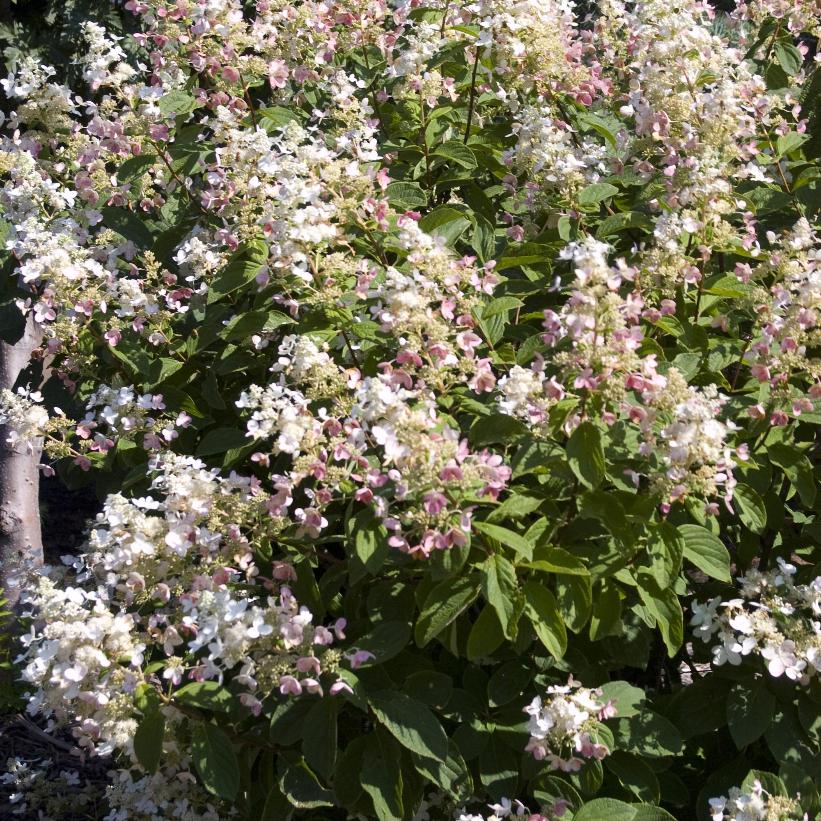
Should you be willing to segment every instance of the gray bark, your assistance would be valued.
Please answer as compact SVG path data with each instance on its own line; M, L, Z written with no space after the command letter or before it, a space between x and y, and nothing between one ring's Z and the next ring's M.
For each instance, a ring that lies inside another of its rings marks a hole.
M43 565L43 551L39 507L39 465L42 447L35 443L30 452L26 445L11 446L6 441L7 435L4 428L0 426L0 586L11 604L16 605L32 574ZM29 312L23 336L14 345L0 341L0 388L12 389L20 373L28 366L33 351L39 346L42 336L41 330L34 321L33 314Z

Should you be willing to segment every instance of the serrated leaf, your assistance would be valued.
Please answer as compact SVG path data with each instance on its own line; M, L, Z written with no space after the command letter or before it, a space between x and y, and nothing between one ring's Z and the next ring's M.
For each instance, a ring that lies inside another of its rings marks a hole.
M165 718L161 710L157 709L144 716L140 721L134 734L134 752L140 764L150 773L156 772L162 756L162 750L165 733Z
M753 743L765 733L773 719L776 702L775 696L769 691L763 680L734 685L728 696L726 710L727 724L734 742L739 750Z
M205 681L203 682L193 682L182 687L173 693L174 700L180 704L218 712L229 712L234 705L234 698L224 686L215 681Z
M360 778L362 786L371 798L378 821L393 821L403 817L403 782L400 750L390 736L386 738L378 731L372 736L364 751L363 762Z
M656 622L668 651L668 655L672 658L681 646L684 639L683 614L680 601L673 589L669 587L661 588L653 576L645 572L639 572L638 577L638 590L642 603L652 615Z
M338 701L332 698L320 698L314 705L306 717L303 734L302 750L307 763L318 773L328 780L332 775L337 753L337 723Z
M685 524L678 527L679 532L684 540L684 556L705 574L720 581L730 582L730 555L718 537L699 525Z
M303 759L289 766L280 779L279 784L280 788L284 794L294 806L300 809L311 809L328 806L333 806L334 802L332 792L321 785L317 776L308 766Z
M224 732L214 725L200 722L195 724L192 732L191 755L195 768L201 779L203 784L208 791L230 802L234 800L239 789L240 779L239 764L231 742Z
M619 189L614 185L607 183L594 183L584 188L580 193L578 198L578 202L581 206L596 204L612 196L617 193Z
M635 815L635 809L628 804L611 798L599 798L584 804L573 816L574 821L634 821Z
M207 432L196 448L196 455L201 457L224 453L234 448L241 447L249 442L249 438L245 436L245 431L237 428L217 428Z
M763 500L753 488L745 484L739 483L733 490L733 505L738 508L741 521L748 529L755 533L763 533L767 523L767 512Z
M489 656L504 642L505 636L496 614L495 608L488 603L480 613L469 634L466 649L468 659L472 661Z
M565 626L561 618L556 600L551 591L535 582L529 582L524 586L525 604L525 612L530 620L539 639L548 651L558 660L562 657L567 647L567 634Z
M486 600L495 609L504 633L507 637L511 638L510 628L514 613L514 600L517 590L516 570L513 564L499 554L493 554L481 566L483 586L483 593Z
M168 92L161 97L157 103L160 110L165 117L191 113L197 105L196 99L187 92L180 89L176 89Z
M418 183L401 181L396 181L388 185L385 192L388 200L392 205L404 207L406 209L414 209L426 207L428 202L427 195Z
M785 41L780 41L775 44L774 49L774 53L781 67L787 75L792 76L798 73L801 69L803 62L801 54L793 44Z
M386 728L402 746L420 755L443 761L448 755L448 740L439 722L426 705L399 692L393 691L381 691L368 696L368 701L373 712L380 724Z
M592 489L601 484L605 474L605 463L600 431L592 422L583 422L576 429L569 438L567 445L567 453L569 465L581 483Z
M436 148L432 155L433 157L440 158L453 162L469 170L474 170L477 166L476 157L473 152L469 147L458 141L453 140L444 143Z
M472 521L472 529L487 536L512 549L523 558L527 560L531 559L533 555L533 545L524 537L508 528L482 521Z
M616 709L616 716L622 718L631 717L640 713L642 705L646 699L645 691L624 681L611 681L601 686L603 701L613 701Z
M415 626L414 635L417 645L423 647L434 638L460 615L478 596L480 589L479 576L471 575L453 579L448 579L434 587L427 596Z
M237 250L232 256L228 263L210 284L207 298L207 302L211 304L241 288L253 283L267 261L268 257L268 247L262 240L252 240Z

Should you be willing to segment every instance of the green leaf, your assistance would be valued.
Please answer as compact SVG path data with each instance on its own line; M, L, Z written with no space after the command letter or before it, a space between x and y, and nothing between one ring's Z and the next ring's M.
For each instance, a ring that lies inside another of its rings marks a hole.
M486 521L492 523L497 523L515 519L520 519L538 510L545 500L540 497L527 495L515 489L508 498L497 507L487 516Z
M573 433L567 442L567 452L569 464L574 473L582 484L589 488L596 488L603 480L605 473L605 463L600 431L590 422L583 422Z
M764 734L772 721L776 702L775 696L767 689L766 683L762 680L735 685L728 695L726 711L728 728L733 739L739 750L754 742Z
M510 547L517 553L527 560L531 559L533 555L533 545L524 537L508 528L482 521L472 521L472 529L481 533L495 540L504 546Z
M262 240L252 240L238 249L232 256L228 263L217 276L209 287L207 301L210 305L225 296L253 282L268 260L268 247Z
M432 155L433 157L440 158L453 162L469 170L474 170L477 166L476 158L472 150L461 142L453 140L444 143L435 150Z
M432 670L421 670L407 677L402 684L402 691L409 696L439 710L443 709L449 701L453 691L453 681L449 675Z
M784 41L780 41L775 44L774 50L775 56L778 62L787 75L792 76L796 75L801 69L803 63L803 59L800 52L792 43Z
M249 438L245 436L245 431L237 428L217 428L207 432L196 448L196 455L200 457L225 453L233 448L241 447L249 442Z
M411 636L411 629L409 623L400 621L390 620L375 624L371 631L356 642L356 648L374 653L374 659L362 663L362 667L381 664L386 662L398 655L407 645Z
M426 233L443 237L447 244L452 246L470 224L468 220L462 212L449 206L441 206L434 209L419 221L419 228Z
M197 102L195 98L188 93L180 89L176 89L166 93L158 100L158 106L163 115L167 117L191 113L197 106Z
M471 575L443 581L432 589L426 598L415 626L414 635L417 645L423 647L427 644L459 616L478 596L480 589L479 576Z
M274 310L261 310L244 312L232 318L220 333L220 337L228 341L248 340L255 334L274 331L279 327L286 324L293 324L294 320L282 312Z
M613 701L619 718L626 718L639 714L646 697L644 691L624 681L611 681L601 686L603 701Z
M302 746L303 754L308 764L318 773L326 779L330 778L333 772L337 753L337 721L338 701L332 698L320 698L314 705L308 714L305 721Z
M129 182L139 177L149 170L154 164L158 160L158 156L152 152L148 152L137 156L132 157L119 165L116 172L118 181L123 182Z
M417 771L430 781L440 787L451 800L460 801L468 801L473 791L473 785L470 771L455 744L451 741L448 758L443 762L413 754L413 758Z
M610 635L618 635L621 629L621 597L617 587L612 584L606 584L598 593L594 592L594 602L590 625L590 637L593 642Z
M638 592L643 603L655 620L671 658L676 654L684 639L683 616L680 600L671 587L661 588L653 576L645 572L639 572L638 577Z
M612 196L617 193L619 189L614 185L607 183L594 183L584 188L580 193L578 199L579 206L590 205L598 203Z
M134 751L138 761L148 773L155 773L157 769L162 756L162 750L165 733L165 717L159 709L155 709L141 719L134 736Z
M377 719L396 739L401 745L415 753L442 761L448 756L448 740L440 724L431 711L422 703L396 691L381 691L368 696L369 703Z
M489 604L484 607L472 627L468 638L466 651L468 659L472 661L491 656L494 651L504 642L505 636L493 606Z
M288 108L279 106L274 106L262 108L257 110L257 117L263 127L267 131L272 131L277 130L292 122L300 123L301 121L298 115L292 110Z
M393 739L389 736L385 737L382 733L378 732L369 738L369 742L364 751L363 762L360 778L363 787L372 800L376 817L380 821L395 821L402 818L404 813L402 800L403 782L401 763L401 752Z
M390 550L387 539L387 531L371 508L366 508L350 521L349 531L352 533L354 552L364 571L357 572L357 567L353 564L351 569L352 581L357 581L365 572L371 575L377 575L389 554Z
M763 500L755 490L748 485L739 483L733 491L733 503L738 507L740 520L748 529L755 533L762 533L766 527L767 519L767 513Z
M419 208L423 208L427 206L427 195L418 183L398 181L390 183L386 189L386 195L390 203L396 207L400 207L406 210L413 210Z
M102 223L104 227L112 230L131 241L139 248L144 250L152 248L153 242L153 236L143 220L135 213L123 207L105 206L99 210L103 218Z
M661 758L678 754L681 750L683 743L680 733L669 720L651 710L645 708L635 716L616 720L614 735L616 748L633 752L647 758Z
M483 320L515 309L524 305L523 301L515 297L507 296L502 296L492 300L481 308L481 316Z
M520 756L503 743L500 733L494 731L479 757L479 773L481 782L493 800L498 800L515 792L520 766Z
M812 465L806 455L801 452L796 448L779 442L769 446L767 450L772 463L782 468L785 474L800 496L802 503L808 507L812 507L816 497L817 487L814 477Z
M308 766L304 760L300 760L288 767L281 777L279 783L280 788L291 804L300 809L310 809L327 806L333 806L334 802L332 792L321 785L317 776Z
M493 554L481 565L483 589L483 594L487 602L493 606L496 612L504 633L507 637L511 639L511 623L514 613L514 600L518 587L517 583L516 570L513 564L499 554Z
M210 792L230 802L234 800L239 789L240 779L239 764L230 739L216 725L199 722L195 724L192 733L191 754L194 765L206 789Z
M525 611L533 626L538 638L549 652L558 660L562 657L567 647L567 635L565 626L560 615L555 597L548 589L535 582L529 582L524 586L525 602Z
M660 788L658 780L652 769L642 760L633 755L617 750L607 757L604 762L606 768L615 774L622 786L634 794L638 799L652 803L657 802L660 797Z
M730 582L730 557L728 551L717 537L703 527L692 524L679 525L678 530L684 540L684 556L700 570L709 576L723 582Z
M591 615L592 607L592 585L589 577L571 575L557 578L555 582L555 590L561 616L567 628L577 633L581 631Z
M799 148L809 139L808 135L795 132L789 132L777 138L776 148L778 156L785 156Z
M573 816L573 821L635 821L635 809L628 804L611 798L599 798L584 804Z
M520 566L542 572L557 574L583 576L590 576L590 572L581 560L563 548L551 545L539 547L534 561L526 562Z
M234 705L234 698L224 686L215 681L191 682L173 693L174 701L184 705L219 712L229 712Z
M635 813L633 821L676 821L675 817L665 810L659 807L648 804L642 804L635 807Z
M764 789L768 794L786 797L790 797L790 793L781 778L772 773L753 769L746 776L741 785L741 790L745 792L749 792L753 789L755 781L759 781Z
M260 816L256 821L289 821L292 815L293 809L277 784L273 784L268 792L267 797Z
M652 221L646 215L636 212L621 212L609 216L601 222L596 232L597 238L603 238L619 232L635 228L645 230L652 227Z

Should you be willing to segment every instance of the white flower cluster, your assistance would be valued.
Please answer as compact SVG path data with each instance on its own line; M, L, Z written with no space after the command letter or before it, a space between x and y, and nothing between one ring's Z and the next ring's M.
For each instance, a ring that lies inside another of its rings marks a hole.
M501 395L498 401L499 409L504 413L518 418L533 426L544 424L547 420L550 407L564 397L564 389L553 376L547 379L541 371L514 365L506 375L500 379L497 386Z
M133 691L142 679L141 667L146 646L137 632L135 617L111 602L105 590L90 591L77 587L59 585L43 574L30 601L37 609L31 614L42 627L33 626L23 640L26 651L19 660L24 663L21 678L35 688L29 695L28 711L56 717L59 722L79 720L74 732L80 746L95 749L98 754L106 755L117 749L130 749L137 723L130 709Z
M683 483L697 466L715 466L716 470L711 476L713 483L724 486L726 499L730 501L735 481L731 472L735 464L731 457L732 451L726 444L729 426L716 418L727 399L719 394L715 385L702 388L688 387L688 397L673 408L674 419L660 431L660 437L662 441L661 458L667 466L666 478L675 484Z
M691 622L695 635L707 643L713 643L713 663L718 666L725 664L740 665L744 657L758 654L765 662L768 673L775 678L783 676L804 685L808 684L812 676L821 673L821 577L817 577L808 584L796 584L794 580L797 568L779 557L777 569L767 572L752 570L738 579L741 597L723 602L717 596L704 604L694 602Z
M513 131L517 139L516 145L504 154L503 159L517 175L523 175L527 181L525 188L526 196L531 199L538 198L540 205L544 199L556 194L573 198L585 185L598 181L606 171L604 146L592 140L579 137L550 115L550 109L541 109L531 106L524 106L517 111Z
M615 709L612 702L600 702L601 691L584 688L571 677L567 685L555 685L547 688L547 698L536 697L524 710L529 716L528 727L530 738L525 750L538 760L547 760L552 769L568 772L578 772L587 759L603 759L610 751L606 745L598 742L597 737L601 720L615 716Z
M149 465L156 473L151 490L159 495L130 500L120 495L109 496L93 530L84 556L65 558L74 568L77 587L58 579L56 571L43 575L29 600L33 625L24 640L23 679L31 685L28 710L53 717L60 724L71 723L79 745L96 753L131 752L137 721L136 694L146 686L162 686L167 693L187 680L227 682L228 677L241 688L240 702L253 713L260 713L263 698L276 691L282 695L323 694L322 676L335 674L344 656L330 644L344 637L345 619L339 619L329 628L314 624L313 613L296 601L289 588L278 583L296 577L291 565L275 561L266 596L255 595L251 584L259 573L244 526L253 529L270 501L250 480L233 474L225 479L192 457L162 454ZM368 660L372 654L354 650L345 657L354 667ZM331 696L348 687L338 676L329 683Z
M91 90L96 90L103 84L117 86L129 79L135 74L135 70L125 62L126 54L117 43L119 39L108 33L105 28L91 21L86 21L81 28L89 50L83 55L82 62L84 66L83 79L90 84Z
M747 791L734 787L729 790L729 795L709 798L709 809L711 821L808 821L808 816L800 812L798 802L786 797L771 794L764 790L760 781L755 780L751 789Z
M24 444L30 452L36 440L43 435L44 430L49 421L48 413L41 403L44 397L37 391L31 391L25 388L18 388L16 393L6 389L0 390L0 424L6 427L6 442L14 448Z
M308 400L301 392L288 388L280 383L273 383L264 388L254 385L250 386L247 392L243 392L236 404L238 408L252 410L253 412L247 424L247 436L257 440L275 436L274 453L285 453L295 456L301 451L303 440L318 424L308 408Z

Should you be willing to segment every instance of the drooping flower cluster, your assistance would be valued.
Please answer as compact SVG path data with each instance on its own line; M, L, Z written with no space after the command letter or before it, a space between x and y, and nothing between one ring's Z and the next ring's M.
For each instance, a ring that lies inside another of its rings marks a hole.
M797 800L769 793L764 789L760 781L755 780L751 790L747 791L734 787L730 789L728 796L709 798L709 809L711 821L807 821L808 816L800 811Z
M536 697L524 710L530 717L528 721L529 740L525 750L538 760L546 760L552 769L568 772L578 772L587 759L601 760L609 754L609 748L598 740L598 730L601 721L616 714L614 704L600 701L601 691L585 688L571 677L567 685L552 685L547 688L547 698Z
M33 687L28 710L50 716L62 723L77 721L74 731L80 745L104 755L115 750L131 750L136 725L135 694L143 684L177 687L187 681L236 679L244 706L258 714L262 699L275 692L284 695L324 692L321 676L333 676L344 657L330 644L344 637L344 618L329 629L313 623L313 615L281 581L296 578L289 564L276 562L266 583L271 595L259 597L235 584L253 580L261 573L255 563L252 543L267 533L254 527L265 508L266 498L248 480L234 475L225 480L196 459L165 454L156 461L153 488L161 496L129 500L120 495L110 496L91 533L86 555L74 561L76 585L57 584L58 577L43 576L30 600L35 623L25 641L23 679ZM372 656L362 650L347 657L354 667ZM331 695L348 687L342 680L329 681ZM150 615L141 611L150 604Z
M741 597L726 602L717 597L704 604L694 602L691 622L696 636L713 645L713 663L718 666L725 664L741 665L745 657L759 656L770 675L777 678L783 676L803 685L809 684L811 678L821 672L821 576L806 584L795 584L797 568L778 557L778 568L767 572L752 570L738 579Z

